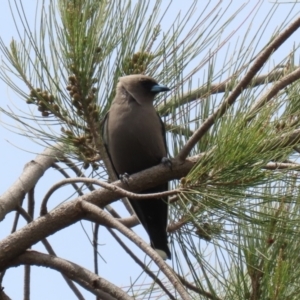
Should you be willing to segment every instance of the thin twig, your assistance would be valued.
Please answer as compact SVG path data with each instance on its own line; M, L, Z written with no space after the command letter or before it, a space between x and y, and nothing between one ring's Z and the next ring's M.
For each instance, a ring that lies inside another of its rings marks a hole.
M85 178L85 174L81 172L81 170L69 159L65 157L63 157L60 161L66 164L69 168L73 170L77 176L77 177L81 177ZM104 208L108 211L115 217L117 218L121 218L120 217L117 212L113 209L111 205L108 205ZM70 176L61 168L57 165L57 170L61 172L66 178L70 178ZM76 184L72 184L72 185L81 197L83 194L82 190L78 188ZM87 184L86 186L90 191L94 191L95 189L92 184ZM53 165L56 169L56 164L54 164Z
M64 157L60 159L60 161L66 164L77 176L78 177L86 177L84 173L78 168L74 162L66 157ZM95 190L95 189L92 184L86 184L87 188L91 191Z
M93 234L93 238L94 260L94 266L95 274L98 274L98 248L97 250L98 243L97 239L99 228L99 224L95 223ZM67 158L61 159L62 163L63 162L70 168L74 171L77 176L85 178L85 174L81 172L81 171L72 161ZM117 218L121 218L119 214L113 209L111 205L107 205L105 208L113 217ZM61 172L64 177L69 178L71 177L59 166L55 162L52 166L56 169L60 172ZM74 183L72 183L72 185L79 195L83 195L83 193L81 189ZM95 190L95 189L92 184L86 184L87 188L91 191ZM135 217L134 218L134 223L131 227L136 225L139 224L139 220Z
M270 101L273 97L277 95L279 91L283 89L300 78L300 67L298 67L298 68L289 74L284 77L283 77L278 81L262 96L251 106L249 113L250 116L246 120L249 121L255 117L255 115L261 107Z
M66 157L62 157L61 156L60 161L66 164L77 176L78 177L85 177L85 174L78 168L74 162ZM91 188L92 190L94 189L92 188Z
M58 171L66 178L71 178L68 173L57 164L53 162L52 167ZM80 195L83 195L82 190L81 192L81 188L79 188L79 186L75 183L71 183L71 184L74 188L76 192Z
M51 195L59 188L67 184L69 184L75 182L81 182L92 183L117 193L123 196L138 200L141 200L153 198L159 198L180 193L182 191L179 189L177 189L169 191L157 193L141 194L137 194L126 190L116 186L116 185L101 181L96 179L88 178L70 178L61 181L52 186L52 187L46 194L42 202L41 207L41 215L45 215L48 211L47 210L47 203Z
M98 275L98 240L99 224L95 223L94 225L93 236L93 245L94 263L94 273Z
M31 266L29 265L25 265L24 268L24 300L30 300L30 291L31 273ZM34 209L35 205L34 192L34 187L28 192L27 197L28 201L27 210L28 214L32 220L34 216ZM28 223L32 221L28 220L27 220ZM29 250L31 248L30 246Z
M300 164L294 163L286 163L272 162L268 162L265 167L263 167L264 169L271 170L289 169L298 170L300 169Z
M207 118L201 126L195 132L178 154L177 158L182 161L186 159L192 149L195 145L213 125L217 119L221 118L242 92L250 83L254 76L261 68L272 53L280 47L300 26L300 18L297 18L289 27L276 37L274 39L257 57L252 66L230 94L223 102L215 112Z
M30 268L30 265L25 265L24 268L24 300L30 300L30 270L31 272Z
M184 286L185 286L189 289L195 292L208 298L209 299L218 300L222 300L222 299L218 297L213 295L210 293L200 289L192 284L186 280L181 276L178 273L177 275L178 277Z

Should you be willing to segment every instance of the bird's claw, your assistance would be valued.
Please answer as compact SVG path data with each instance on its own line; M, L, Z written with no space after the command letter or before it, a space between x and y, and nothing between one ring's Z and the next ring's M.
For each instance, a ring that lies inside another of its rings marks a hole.
M120 174L119 177L120 181L125 184L129 185L129 177L130 177L128 173L125 172L124 174Z
M172 163L170 159L166 157L163 157L161 160L161 162L164 166L169 167L172 171Z

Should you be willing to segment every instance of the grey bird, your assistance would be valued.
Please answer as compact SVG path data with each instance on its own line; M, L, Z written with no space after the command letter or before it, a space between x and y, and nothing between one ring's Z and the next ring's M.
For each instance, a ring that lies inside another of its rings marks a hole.
M103 140L115 171L118 176L126 174L130 175L141 171L159 164L163 159L167 157L167 149L164 125L156 111L153 105L154 98L158 93L171 90L168 87L161 85L151 77L143 75L131 75L119 78L116 90L116 95L106 116L103 124ZM168 216L168 197L156 199L137 200L129 199L129 200L138 218L149 235L151 245L163 259L171 259L171 255L168 245L167 232L166 232ZM168 191L168 183L164 183L150 189L144 190L140 193L154 193Z

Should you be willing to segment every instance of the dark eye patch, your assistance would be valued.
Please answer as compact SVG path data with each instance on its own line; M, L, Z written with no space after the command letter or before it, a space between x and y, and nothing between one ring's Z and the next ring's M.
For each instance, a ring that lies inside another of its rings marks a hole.
M149 80L141 80L140 82L143 87L144 88L149 91L151 90L154 85L157 85L157 83L153 81Z

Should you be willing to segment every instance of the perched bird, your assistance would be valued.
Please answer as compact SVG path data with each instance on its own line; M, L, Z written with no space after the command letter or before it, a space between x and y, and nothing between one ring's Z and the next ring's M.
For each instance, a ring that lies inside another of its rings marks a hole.
M115 171L118 176L125 174L131 175L161 163L163 159L167 157L167 149L165 133L165 128L153 105L153 100L158 93L171 90L168 87L158 84L156 80L148 76L142 75L130 75L119 78L116 90L116 95L113 101L104 121L103 132L103 137L105 145ZM168 246L167 234L166 230L167 226L168 212L168 197L163 198L140 200L129 199L134 211L150 237L151 245L163 259L171 258L171 254ZM141 191L141 193L154 193L168 191L168 183L164 183L153 188Z

